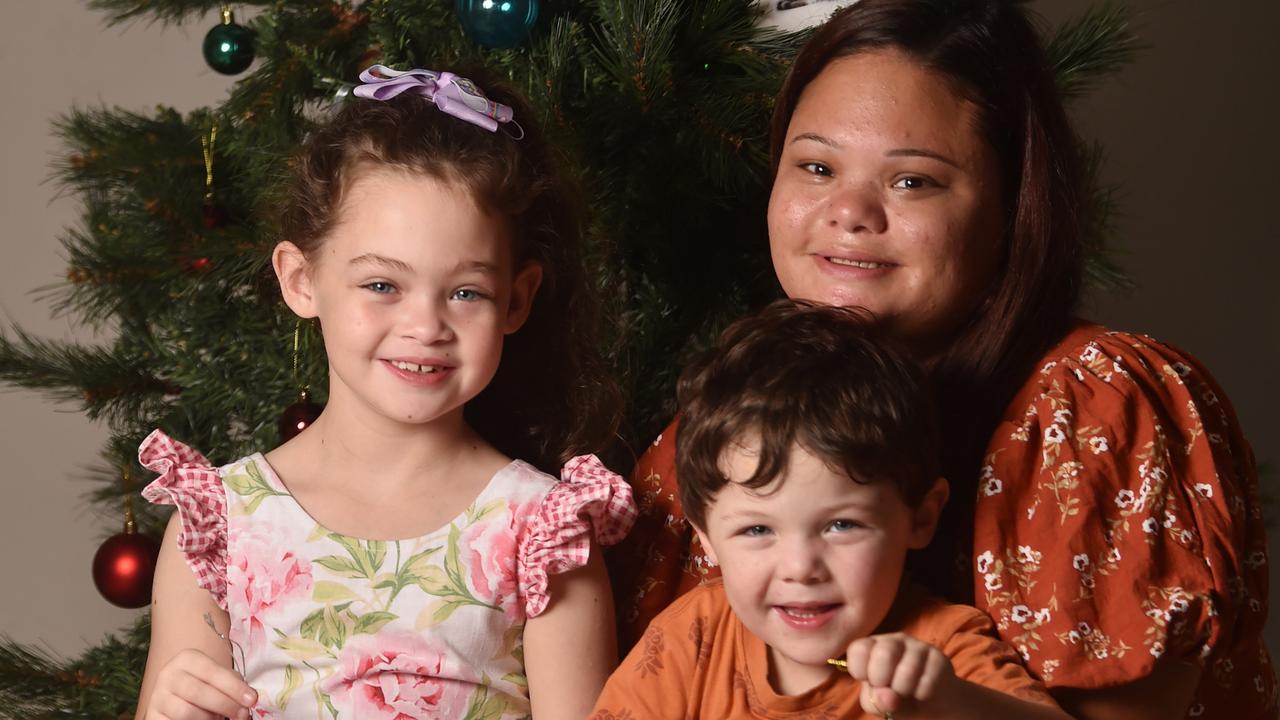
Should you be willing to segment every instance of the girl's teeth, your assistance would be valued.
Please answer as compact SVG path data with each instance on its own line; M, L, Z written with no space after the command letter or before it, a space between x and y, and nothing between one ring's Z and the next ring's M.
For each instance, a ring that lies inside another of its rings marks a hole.
M438 368L434 366L420 365L406 362L394 361L391 363L399 369L416 373L426 373L428 374L438 372Z
M843 265L865 269L877 269L890 266L886 263L858 261L835 257L831 257L827 259L835 264Z

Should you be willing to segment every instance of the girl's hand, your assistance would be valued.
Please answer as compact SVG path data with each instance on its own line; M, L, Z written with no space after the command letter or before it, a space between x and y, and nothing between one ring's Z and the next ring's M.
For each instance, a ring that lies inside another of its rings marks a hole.
M846 656L850 675L862 683L860 703L865 712L884 717L901 710L905 701L926 702L944 693L948 685L956 680L953 668L948 658L935 646L900 633L864 637L848 645Z
M224 717L240 720L249 720L251 707L256 703L257 694L237 672L218 663L201 651L188 648L178 652L158 673L145 716L146 720L217 720Z

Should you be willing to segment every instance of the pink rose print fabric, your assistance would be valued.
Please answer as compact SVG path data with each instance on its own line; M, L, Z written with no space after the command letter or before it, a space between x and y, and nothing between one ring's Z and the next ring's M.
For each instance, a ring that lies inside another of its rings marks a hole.
M254 718L361 718L403 720L422 718L527 718L530 713L522 645L524 621L541 613L547 602L547 576L580 567L587 561L592 542L607 546L626 534L635 518L629 485L590 456L571 460L559 481L518 460L500 470L466 510L444 526L422 537L392 541L357 539L329 531L305 513L260 453L216 469L194 450L156 431L140 447L140 461L161 475L143 492L153 502L176 505L182 531L177 541L198 581L230 615L235 665L260 695Z

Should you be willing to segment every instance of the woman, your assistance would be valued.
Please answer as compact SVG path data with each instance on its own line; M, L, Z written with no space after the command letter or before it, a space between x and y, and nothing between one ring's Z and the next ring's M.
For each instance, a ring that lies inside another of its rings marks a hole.
M1274 717L1277 682L1261 638L1267 604L1266 557L1254 459L1223 392L1191 356L1146 337L1109 331L1073 318L1081 281L1086 201L1077 145L1058 96L1050 66L1020 3L1009 0L860 0L820 28L797 57L778 98L772 127L775 180L768 215L772 261L781 286L790 297L867 307L929 371L943 418L946 471L954 489L948 524L916 575L985 610L1069 712L1084 718ZM633 479L644 517L612 561L624 642L633 642L648 620L678 595L713 574L675 503L674 421L638 463Z

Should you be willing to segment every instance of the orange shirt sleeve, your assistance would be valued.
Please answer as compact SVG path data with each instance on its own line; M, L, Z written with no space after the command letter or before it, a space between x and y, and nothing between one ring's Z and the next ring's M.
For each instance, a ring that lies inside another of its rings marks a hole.
M1196 361L1152 340L1128 334L1100 332L1048 359L1014 402L990 444L978 486L974 539L976 604L993 618L1000 634L1050 687L1105 687L1147 676L1162 655L1217 659L1240 656L1226 668L1258 667L1266 602L1266 559L1254 461L1225 397ZM1268 667L1265 693L1275 683Z
M950 605L942 612L938 626L940 636L932 642L950 659L956 676L967 681L1031 702L1058 707L1043 683L1030 675L1015 650L997 637L992 621L987 615L973 607L961 605Z
M678 424L678 417L659 436L642 456L631 474L630 480L638 508L637 521L626 539L608 551L607 558L617 608L619 647L625 650L633 646L653 619L677 598L700 584L703 580L720 576L718 570L710 565L680 507L675 468L675 441Z

